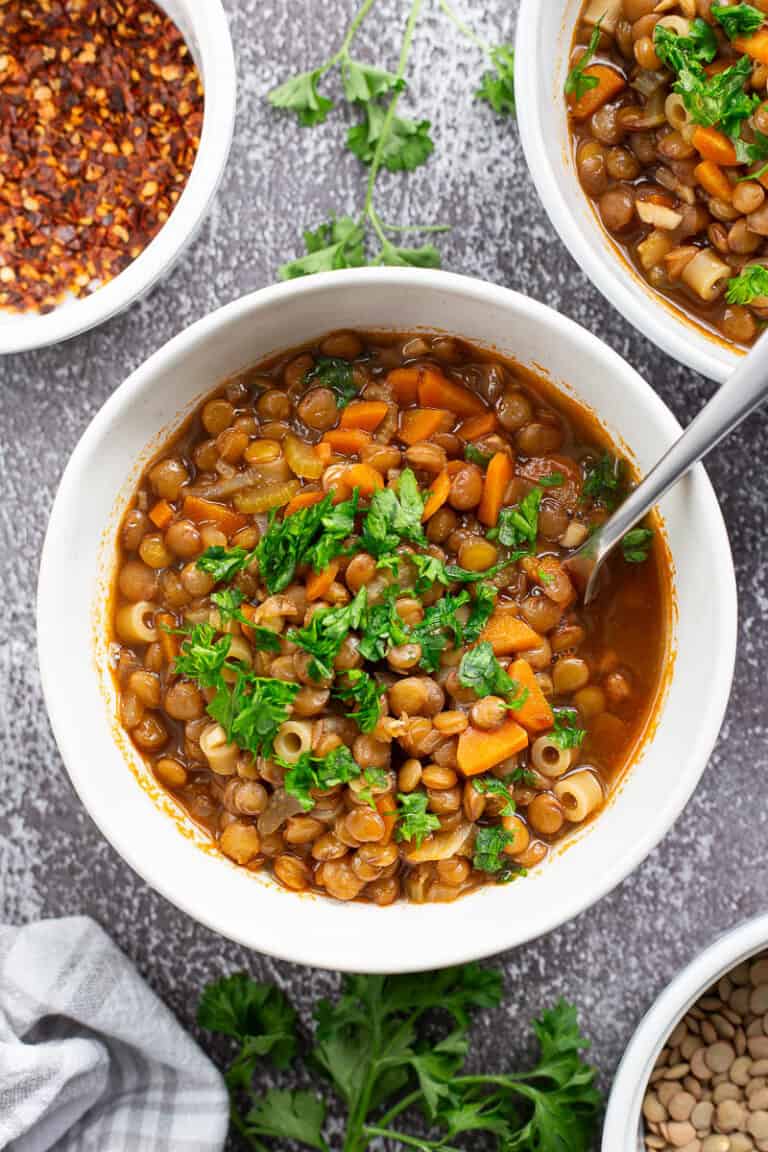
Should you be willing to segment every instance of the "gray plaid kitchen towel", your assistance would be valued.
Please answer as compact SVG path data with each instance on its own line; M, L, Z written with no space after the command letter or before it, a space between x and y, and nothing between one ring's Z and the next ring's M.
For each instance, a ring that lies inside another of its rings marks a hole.
M87 917L75 917L15 927L0 926L0 1148L18 1152L160 1152L220 1152L225 1142L228 1119L227 1093L219 1073L101 929Z

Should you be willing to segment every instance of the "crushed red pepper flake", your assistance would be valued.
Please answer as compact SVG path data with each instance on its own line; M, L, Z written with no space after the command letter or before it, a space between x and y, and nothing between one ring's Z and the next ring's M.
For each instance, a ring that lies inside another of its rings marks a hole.
M203 118L203 90L199 73L178 27L150 0L0 0L0 309L49 312L67 297L88 295L120 273L144 250L171 214L185 186L197 154Z

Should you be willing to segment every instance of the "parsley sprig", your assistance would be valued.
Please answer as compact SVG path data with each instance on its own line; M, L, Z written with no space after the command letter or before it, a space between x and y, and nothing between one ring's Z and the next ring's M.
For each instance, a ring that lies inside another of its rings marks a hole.
M349 748L341 744L323 757L319 757L310 752L302 753L296 761L289 764L278 759L278 763L285 768L284 785L286 792L299 800L305 812L313 808L315 800L311 794L314 789L325 790L357 779L362 775L362 770L355 760Z
M577 748L581 745L586 735L586 731L578 726L578 713L575 708L563 707L555 710L554 715L554 727L549 736L552 741L564 750Z
M304 384L329 388L335 394L338 408L343 409L357 396L358 390L353 379L353 366L349 361L338 358L320 356L316 360L314 367L308 372Z
M753 6L747 3L740 3L735 5L712 5L710 11L724 29L730 40L751 36L761 28L765 22L765 14Z
M524 704L529 695L528 689L523 687L502 668L495 656L492 645L485 640L462 655L458 671L459 682L464 686L473 689L479 697L493 695L506 698L506 706L511 710L517 710Z
M514 49L509 44L490 45L468 26L459 16L447 0L440 0L441 9L462 35L482 51L490 66L483 74L479 85L474 94L476 99L487 103L499 117L516 117L516 105L514 85Z
M587 46L577 62L570 70L566 79L565 88L566 95L572 96L576 102L589 91L596 87L599 82L596 76L587 75L585 70L594 56L599 44L601 33L601 19L596 22Z
M427 811L429 798L425 792L416 791L408 794L398 793L397 823L395 831L396 840L412 842L416 848L420 847L427 836L441 828L439 816Z
M726 291L726 298L729 304L745 305L760 297L768 296L768 268L757 263L744 268L738 276L729 279Z

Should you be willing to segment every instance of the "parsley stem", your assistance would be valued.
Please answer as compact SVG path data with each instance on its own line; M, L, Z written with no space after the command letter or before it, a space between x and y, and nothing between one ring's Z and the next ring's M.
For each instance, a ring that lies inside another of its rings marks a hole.
M452 230L452 226L447 224L425 225L395 225L384 222L379 217L379 222L382 228L387 232L406 233L444 233Z
M376 2L376 0L365 0L354 17L349 27L343 42L337 53L332 57L324 71L338 63L348 56L349 49L356 35L369 12Z
M381 1137L396 1141L405 1146L417 1149L421 1152L427 1152L434 1149L438 1152L461 1152L461 1150L452 1145L414 1137L399 1131L377 1126L365 1126L364 1132L367 1137Z
M490 46L465 23L446 0L439 0L440 7L444 13L460 32L466 38L485 53L490 56L491 52Z
M423 1097L421 1089L417 1089L404 1097L381 1117L377 1122L380 1127L385 1128L389 1126L394 1119L404 1111Z

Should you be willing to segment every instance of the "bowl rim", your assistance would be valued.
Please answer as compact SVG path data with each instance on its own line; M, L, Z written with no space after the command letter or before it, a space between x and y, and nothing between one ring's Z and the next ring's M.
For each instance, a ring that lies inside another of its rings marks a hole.
M595 229L607 243L600 245L590 243L575 222L573 201L555 169L540 118L542 111L538 97L543 59L538 51L540 26L547 6L539 0L521 0L518 16L515 50L515 81L518 127L528 169L548 218L576 263L607 300L645 337L677 361L718 382L723 383L737 366L744 353L677 312L675 307L654 291L632 268L602 227L593 211ZM557 140L555 147L571 160L570 140ZM643 294L632 292L629 286L633 281ZM569 0L559 0L558 8L562 9Z
M601 1145L602 1152L638 1152L638 1139L642 1102L655 1061L672 1029L707 989L740 963L768 947L768 914L762 913L725 930L682 968L646 1012L631 1039L615 1075L608 1102Z
M192 170L177 203L168 219L145 249L117 276L91 295L66 302L47 314L2 312L4 322L0 324L0 356L29 351L64 341L98 326L124 310L154 287L170 270L199 230L223 176L233 136L236 107L236 70L233 46L227 17L221 0L178 0L191 29L204 86L204 111L200 143ZM167 12L167 0L159 0L160 6Z
M585 349L632 392L673 438L681 427L658 395L621 356L590 332L547 306L511 290L468 277L440 271L387 268L364 268L319 274L263 288L223 306L192 324L155 352L116 389L88 425L65 468L51 513L40 565L37 605L38 653L43 691L53 732L73 786L100 831L138 875L183 911L214 931L249 947L285 960L338 970L362 971L341 946L324 945L321 959L311 939L274 940L267 932L256 941L248 926L223 922L213 901L201 909L188 889L151 870L129 829L111 812L91 802L88 765L79 758L79 726L60 687L55 629L57 614L57 555L66 554L67 535L78 506L78 489L88 482L87 465L91 450L129 410L158 373L182 352L189 357L231 321L279 305L286 307L308 295L330 293L344 281L361 292L382 283L392 286L415 286L441 295L474 296L479 302L504 303L533 323L567 335L576 354ZM589 890L573 891L546 910L526 941L547 933L581 913L625 879L663 838L683 810L698 783L718 735L730 693L736 650L736 584L727 534L717 499L702 466L697 464L692 477L706 503L703 512L715 562L711 585L720 602L719 631L712 644L722 653L718 677L709 682L712 694L690 746L689 762L700 766L699 770L679 773L658 809L664 816L637 836L630 851L618 860L610 859ZM385 958L366 958L365 971L380 972L425 970L489 956L517 943L513 920L508 929L502 921L489 930L492 940L481 934L438 944L428 959L401 960L395 966ZM375 910L380 916L392 909Z

